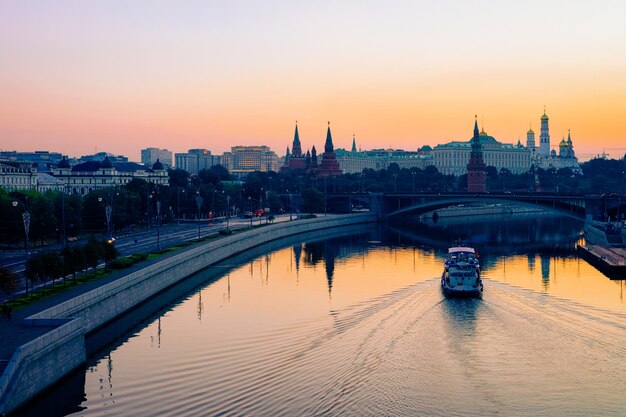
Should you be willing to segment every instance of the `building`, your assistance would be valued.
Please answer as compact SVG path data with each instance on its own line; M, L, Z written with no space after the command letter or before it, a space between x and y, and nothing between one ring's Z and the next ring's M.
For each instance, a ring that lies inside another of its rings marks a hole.
M102 162L107 158L111 163L122 162L128 162L128 157L121 155L114 155L110 153L106 152L98 152L91 155L85 155L80 157L77 161L77 163L82 163L86 162L97 161Z
M334 146L332 141L332 137L330 127L330 122L328 122L327 132L324 150L324 153L318 167L313 171L320 177L333 176L342 174L342 170L341 170L337 161L336 156L334 152Z
M151 168L134 162L111 162L107 156L103 161L88 161L71 166L68 160L64 158L53 171L54 178L61 181L66 193L81 195L87 194L93 190L123 185L134 179L141 179L151 184L168 185L169 181L169 176L163 165L158 160Z
M306 155L302 153L301 144L299 136L297 121L296 123L294 137L292 144L292 148L290 153L289 147L287 147L285 156L284 163L281 168L282 172L293 170L306 170Z
M345 173L360 173L365 169L370 169L377 170L388 169L391 164L396 164L400 168L404 168L408 169L415 168L424 169L428 166L433 165L432 149L428 146L421 148L415 152L411 151L388 149L376 149L368 151L355 151L355 146L353 146L353 150L349 151L342 149L336 149L336 156L340 169ZM353 137L353 145L355 144Z
M0 161L16 162L29 164L50 165L56 165L63 159L63 155L61 153L45 151L26 152L6 151L0 151Z
M486 177L485 168L486 166L483 160L482 146L476 117L474 129L474 134L471 143L470 159L467 165L467 191L473 193L484 193L487 191L486 186Z
M24 190L36 188L37 180L37 175L36 171L31 164L25 163L5 161L6 162L0 162L0 187L8 191Z
M478 134L478 140L481 146L482 156L483 161L486 166L493 166L499 171L504 168L515 174L527 173L531 166L531 151L519 142L515 145L502 143L498 141L493 137L488 135L483 129ZM435 146L432 152L434 165L442 174L459 176L467 173L467 163L471 156L472 139L468 141L453 141L448 143Z
M273 171L277 172L279 168L277 155L267 146L237 146L231 147L231 153L224 153L224 160L228 161L228 171L234 174L241 173L248 173L257 171L266 172Z
M212 155L210 151L206 149L191 149L186 153L175 153L175 167L186 171L192 174L197 174L204 169L210 169L212 166L220 164L220 158Z
M556 149L550 150L549 119L545 111L541 117L541 126L540 147L538 151L532 152L532 156L531 160L533 165L538 168L547 169L555 169L568 168L577 174L582 174L574 149L570 131L568 129L568 139L563 138L558 146L558 153ZM527 134L527 147L534 143L534 133L531 128Z
M173 153L166 149L162 149L151 147L150 148L142 149L141 152L141 163L147 166L152 166L158 160L162 163L166 170L173 167Z

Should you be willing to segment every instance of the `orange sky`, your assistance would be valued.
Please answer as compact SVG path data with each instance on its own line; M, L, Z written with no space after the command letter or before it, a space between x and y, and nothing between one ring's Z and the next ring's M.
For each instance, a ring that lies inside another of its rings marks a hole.
M485 131L504 142L524 141L530 121L538 137L539 119L546 104L553 146L571 129L576 152L584 159L605 149L614 158L626 154L626 53L626 27L620 19L626 15L626 5L614 0L598 3L547 1L514 5L488 1L440 2L323 2L314 5L272 1L260 8L257 3L241 1L221 3L189 2L184 8L169 2L137 2L117 8L107 2L74 3L62 1L49 4L25 1L0 4L0 147L4 150L52 150L78 156L98 150L127 155L137 161L141 147L156 146L179 152L202 146L218 154L235 145L266 144L282 155L292 139L294 122L298 119L304 148L324 143L326 123L330 119L336 147L350 147L353 132L363 149L386 147L413 150L423 145L470 138L474 113L483 118Z

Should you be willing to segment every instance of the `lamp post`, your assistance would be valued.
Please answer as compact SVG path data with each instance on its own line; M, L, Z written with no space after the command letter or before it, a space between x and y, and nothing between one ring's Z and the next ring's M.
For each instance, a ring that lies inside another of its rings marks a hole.
M328 177L324 176L324 214L326 217L327 213L327 178Z
M62 227L62 233L63 245L63 249L65 249L67 245L66 231L65 212L65 186L64 184L63 190L61 194L61 205Z
M414 171L411 172L412 178L412 192L415 193L415 180L416 172Z
M226 229L229 230L229 225L230 209L231 211L230 204L230 199L231 199L230 195L227 195L226 198L227 204L227 208L226 219L227 225Z
M157 200L156 204L157 214L157 251L161 251L160 239L160 235L161 215L161 201Z
M181 188L178 189L177 198L177 212L178 222L178 226L180 226L180 198ZM185 193L185 191L186 190L182 189L182 192Z
M394 193L397 193L397 179L398 175L397 174L393 174L394 182Z
M26 259L25 265L26 287L26 291L28 294L28 279L29 257L29 232L31 216L29 212L27 207L25 205L22 215L23 224L25 233L25 261ZM13 207L17 207L18 203L16 200L12 202Z
M201 207L203 202L203 198L199 195L199 191L197 191L196 194L195 200L196 200L198 211L197 224L198 222L198 239L200 239L200 226L201 228L200 221Z
M111 240L112 239L110 226L112 213L112 208L110 204L108 204L104 207L106 220L107 228L107 240ZM103 201L103 197L98 197L98 201L101 202ZM152 198L152 196L149 197Z
M288 192L290 191L288 189L287 192L289 196L289 211L290 221L293 220L292 215L292 194Z

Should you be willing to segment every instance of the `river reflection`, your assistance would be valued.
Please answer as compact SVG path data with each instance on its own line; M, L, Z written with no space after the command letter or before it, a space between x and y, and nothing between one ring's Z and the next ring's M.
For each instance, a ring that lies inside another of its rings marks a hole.
M582 225L557 218L509 218L502 222L416 224L365 227L360 233L326 240L301 242L246 259L244 254L192 277L203 284L167 306L92 359L85 373L85 398L77 415L234 415L408 415L581 415L624 415L626 370L626 316L623 281L612 281L576 256L574 249ZM472 241L480 252L486 281L483 299L445 299L439 286L443 255L450 241L459 237Z

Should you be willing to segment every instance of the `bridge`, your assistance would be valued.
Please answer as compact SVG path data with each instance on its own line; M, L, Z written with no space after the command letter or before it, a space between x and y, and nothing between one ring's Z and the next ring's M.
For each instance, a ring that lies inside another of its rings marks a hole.
M380 218L395 219L407 216L414 216L443 208L464 205L492 205L496 204L507 205L515 204L519 206L537 209L538 208L582 220L594 219L595 220L622 219L626 217L626 197L615 194L607 195L595 194L591 195L577 194L533 193L513 193L509 192L477 194L476 193L367 193L345 194L327 194L326 199L330 211L345 211L361 205L379 213Z

